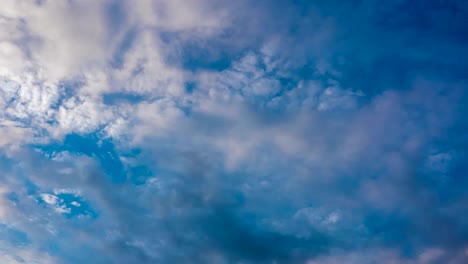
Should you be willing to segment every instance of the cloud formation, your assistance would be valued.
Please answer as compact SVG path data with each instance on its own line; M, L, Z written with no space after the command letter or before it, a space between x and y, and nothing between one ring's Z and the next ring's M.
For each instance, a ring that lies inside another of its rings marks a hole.
M468 57L466 26L468 5L462 1L373 1L265 1L157 0L123 1L7 0L0 4L0 257L1 263L406 263L410 264L463 263L468 262L467 173L467 62L461 58Z

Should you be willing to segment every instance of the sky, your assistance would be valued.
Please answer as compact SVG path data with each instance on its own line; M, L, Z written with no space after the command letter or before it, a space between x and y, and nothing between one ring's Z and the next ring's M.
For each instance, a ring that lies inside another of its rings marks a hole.
M468 262L468 0L351 0L279 0L2 0L0 4L0 263L91 264L175 263L246 264L459 264Z

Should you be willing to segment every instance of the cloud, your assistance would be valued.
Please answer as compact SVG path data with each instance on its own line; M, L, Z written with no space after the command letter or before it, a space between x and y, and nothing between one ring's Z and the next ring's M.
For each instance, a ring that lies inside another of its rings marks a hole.
M466 53L464 21L467 6L458 0L450 3L391 1L384 4L371 0L352 3L308 1L173 1L21 1L3 2L0 17L0 230L6 234L0 242L0 260L7 263L248 263L463 263L467 260L466 173L466 78L464 57Z
M7 264L30 263L49 263L47 264L61 263L56 259L49 255L36 250L24 249L19 249L16 247L10 245L6 245L3 243L1 243L0 258L1 262Z
M455 252L446 252L443 250L435 248L431 248L426 250L413 259L407 259L400 255L396 252L391 250L384 250L378 249L373 252L369 251L360 252L356 252L349 254L341 254L339 253L333 256L323 257L307 262L309 264L321 263L330 264L347 262L348 263L373 263L377 262L382 263L416 263L421 264L445 262L446 263L462 263L466 257L463 251Z

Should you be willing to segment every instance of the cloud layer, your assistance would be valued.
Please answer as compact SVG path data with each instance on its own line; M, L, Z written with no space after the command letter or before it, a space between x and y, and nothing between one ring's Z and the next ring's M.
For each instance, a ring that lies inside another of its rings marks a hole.
M150 0L124 1L7 0L0 4L0 263L357 263L460 264L468 261L467 126L467 44L468 5L462 1L335 1L213 1L209 0L171 1Z

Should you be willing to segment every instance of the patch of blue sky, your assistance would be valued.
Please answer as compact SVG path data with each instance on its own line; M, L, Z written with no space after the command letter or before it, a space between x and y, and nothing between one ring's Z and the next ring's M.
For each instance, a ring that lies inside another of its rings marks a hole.
M215 71L222 71L228 69L232 64L232 58L241 54L236 54L225 45L214 38L210 40L190 41L184 41L183 34L185 33L175 32L161 32L160 35L162 41L167 45L173 45L178 47L177 51L181 54L170 54L165 58L169 64L178 64L185 69L194 72L206 70Z
M25 247L29 245L31 243L26 233L23 232L12 227L10 227L4 224L0 223L0 240L2 240L6 241L16 247Z
M35 147L52 157L57 153L65 151L75 154L88 156L98 160L104 173L115 183L121 183L126 181L126 176L124 166L111 140L98 140L97 135L93 134L86 135L70 134L65 136L64 142L58 143L54 143L47 145L39 145Z
M54 192L52 193L44 193L40 194L37 198L38 204L41 204L49 208L57 213L64 215L66 218L93 219L98 217L97 213L92 209L88 202L84 200L81 196L74 193L62 192Z
M105 18L106 20L106 24L107 28L109 28L111 34L114 34L118 32L125 26L125 23L127 18L126 7L124 2L120 1L111 1L105 5L103 9L104 9ZM127 44L123 44L123 46L127 46Z
M147 100L146 96L132 93L120 93L116 92L118 93L108 93L103 95L102 100L103 98L103 103L107 105L113 105L121 103L136 104L141 102Z
M126 54L132 47L135 43L136 38L138 35L138 30L137 28L133 28L127 31L122 40L120 43L116 51L113 55L111 62L111 66L114 68L119 69L123 66L124 60L124 58Z

